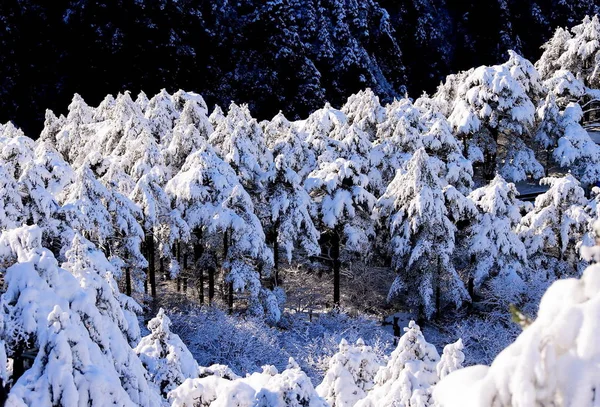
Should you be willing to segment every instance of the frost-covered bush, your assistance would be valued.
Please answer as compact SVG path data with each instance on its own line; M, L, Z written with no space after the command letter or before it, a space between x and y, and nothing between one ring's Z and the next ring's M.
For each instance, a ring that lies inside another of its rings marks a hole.
M369 346L368 347L362 339L357 340L356 344L350 344L343 338L339 345L339 351L329 360L329 368L321 384L316 387L317 393L327 401L331 407L351 407L359 400L365 397L369 391L373 388L375 375L380 367L376 355Z
M178 311L170 310L170 316L172 323L172 331L178 334L186 345L198 363L202 366L208 366L216 364L228 365L238 376L257 371L265 364L272 364L279 368L284 368L290 355L287 350L281 348L277 330L266 324L263 320L255 318L240 318L229 315L216 307L206 307L202 308L191 306Z
M414 321L410 321L409 326L404 329L405 333L400 339L386 366L382 367L377 373L373 390L363 399L356 404L357 407L392 407L400 405L409 407L424 406L429 404L432 388L438 380L436 366L440 360L440 356L434 346L426 341L419 327Z
M243 378L229 379L217 376L209 376L197 379L188 379L179 387L169 393L168 398L173 407L205 406L210 407L228 406L245 407L328 407L327 403L317 394L310 380L291 357L287 366L280 374L274 366L264 365L262 371L250 374Z
M151 320L148 324L151 333L142 339L134 350L138 355L144 366L148 371L153 382L159 387L163 397L166 397L167 393L182 383L185 379L198 377L199 372L199 368L194 358L185 345L178 336L170 331L171 321L161 307L156 317Z

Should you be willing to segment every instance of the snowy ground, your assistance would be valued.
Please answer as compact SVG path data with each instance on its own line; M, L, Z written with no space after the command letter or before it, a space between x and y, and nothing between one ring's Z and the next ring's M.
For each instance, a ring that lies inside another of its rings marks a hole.
M347 274L341 288L347 304L359 304L354 307L348 306L340 313L334 313L327 307L330 302L331 280L327 274L302 275L304 279L296 278L287 270L288 307L278 328L269 327L264 321L239 315L227 315L224 304L219 307L200 306L197 302L197 291L191 286L186 293L176 291L176 283L172 281L160 283L158 299L148 310L146 320L152 319L160 306L165 308L173 323L173 331L182 338L200 365L227 364L235 373L242 375L260 370L263 365L271 364L280 369L284 369L290 356L296 360L315 384L322 380L331 356L337 352L342 337L352 343L361 337L371 346L383 361L395 347L397 340L394 336L393 317L398 315L400 322L400 335L412 316L409 312L397 312L385 308L385 289L383 283L381 293L371 294L376 299L377 305L368 307L371 315L364 314L364 301L359 301L351 288L360 292L360 282L350 280ZM433 322L422 322L422 330L427 340L441 352L444 345L456 341L460 336L465 344L466 365L490 363L501 350L516 338L521 329L510 321L509 313L482 313L475 310L466 310ZM377 268L372 273L380 278L383 271Z

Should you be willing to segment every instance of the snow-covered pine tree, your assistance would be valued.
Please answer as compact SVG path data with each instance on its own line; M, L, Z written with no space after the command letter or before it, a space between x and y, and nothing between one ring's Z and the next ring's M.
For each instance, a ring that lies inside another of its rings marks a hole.
M117 325L120 330L126 337L128 343L132 346L138 343L140 339L140 329L136 316L142 312L141 307L131 298L119 292L115 278L120 274L120 270L103 255L92 243L76 232L65 255L66 261L62 263L61 267L70 272L79 282L81 287L90 297L94 299L102 318L107 318L113 323ZM118 346L116 344L106 344L102 336L107 332L102 332L102 326L96 331L89 331L94 340L104 347ZM96 316L97 325L102 325Z
M412 153L422 146L421 134L426 130L421 118L422 112L407 98L394 101L385 107L385 119L378 125L376 137L370 156L373 169L369 175L370 181L377 196L381 196L398 171L410 158Z
M56 137L65 123L66 119L62 114L60 117L56 117L56 116L52 110L47 109L45 112L44 126L40 134L39 140L49 143L56 148L57 146L57 142Z
M247 105L239 106L232 102L226 120L217 126L213 134L209 137L209 141L223 160L229 164L235 171L241 183L256 202L260 200L265 189L264 185L270 175L269 171L272 166L272 156L268 148L261 128L256 120L251 117Z
M278 279L279 247L283 248L288 264L292 259L292 253L296 247L300 247L310 256L315 256L320 253L319 240L319 233L314 224L311 216L314 211L313 202L301 183L300 177L291 167L289 160L294 158L281 154L275 158L274 169L274 174L268 185L266 195L266 206L261 212L269 216L267 229L272 232L274 265L275 273L274 278L277 285Z
M321 384L315 388L317 393L327 401L331 407L353 407L359 400L364 398L373 387L375 376L380 366L376 356L370 347L366 345L362 339L359 339L356 344L350 344L343 338L339 345L339 351L329 360L329 367Z
M348 120L348 124L354 124L363 131L368 134L370 140L374 142L377 132L377 126L385 119L385 109L379 104L379 99L369 87L349 97L341 110L346 116Z
M154 265L149 262L153 262L154 253L147 249L145 254L142 253L142 243L145 236L143 228L141 226L143 215L142 210L131 200L126 196L116 191L112 191L110 200L107 207L109 211L114 230L114 235L110 240L109 254L110 258L117 257L123 261L123 267L125 267L125 275L119 275L120 280L125 282L125 286L127 295L131 295L132 290L136 292L141 292L143 288L143 283L149 275L152 276L154 272ZM148 267L148 273L144 273L145 267Z
M139 107L142 111L144 114L149 103L149 99L144 91L140 91L137 97L136 98L135 102Z
M22 214L26 224L37 224L43 227L48 223L58 209L58 204L52 195L46 187L46 183L51 177L45 166L41 165L36 159L24 164L21 175L18 180L19 189L23 198L24 210Z
M25 221L25 212L22 199L17 182L10 173L6 165L0 165L0 229L5 230L17 227Z
M426 341L419 327L414 321L410 321L409 325L400 339L397 347L392 353L387 365L379 369L375 378L375 385L365 398L357 402L355 407L391 407L395 406L418 407L431 405L431 393L438 380L436 366L441 359L435 347Z
M252 407L275 407L280 406L301 407L305 406L316 407L327 407L328 405L326 401L322 399L316 391L309 377L303 372L298 364L290 357L285 370L279 374L273 366L265 366L263 374L271 376L265 384L260 389L256 389L256 393Z
M0 298L3 324L1 337L7 345L8 356L13 359L13 386L9 395L11 405L104 405L107 400L112 404L130 406L137 405L160 406L162 401L158 392L147 382L143 366L129 345L121 327L115 321L119 307L112 299L115 291L97 273L98 269L88 269L78 266L91 265L98 267L111 264L97 251L91 256L95 259L78 263L74 259L84 252L76 241L70 254L74 275L59 267L51 252L41 247L41 228L30 226L3 232L0 238L0 252L3 262L13 263L5 273L5 291ZM26 371L22 358L28 351L34 359L32 367Z
M600 146L593 142L588 133L580 124L583 116L583 112L580 106L574 103L570 103L560 114L558 125L555 129L558 133L557 147L553 150L553 157L561 166L566 168L577 177L579 181L586 185L594 184L600 180Z
M529 176L536 178L543 176L543 167L538 162L530 146L531 142L529 134L534 122L536 100L531 100L541 87L540 80L532 65L510 50L510 60L501 65L480 67L463 77L452 104L452 111L448 118L454 130L463 140L468 157L474 162L481 162L483 166L483 175L491 180L497 171L505 178L511 181L520 181Z
M0 163L6 165L8 171L16 180L20 177L24 165L34 159L35 142L30 138L25 136L21 130L17 128L9 121L4 127L0 141Z
M113 155L120 157L120 164L123 168L132 178L136 183L140 177L154 169L164 175L166 169L163 156L155 139L150 130L151 123L139 116L132 116L125 124L123 135L113 151Z
M599 77L600 69L600 21L598 15L591 17L586 16L580 24L571 28L570 33L559 28L551 39L544 46L545 51L537 65L538 69L545 79L550 78L558 70L563 69L571 72L589 88L600 89L600 81Z
M321 231L321 240L322 250L331 262L334 280L334 293L333 298L335 306L340 305L340 274L342 249L348 254L354 254L364 258L370 253L370 247L368 243L375 234L374 225L371 215L376 199L368 189L369 183L369 161L368 157L371 145L366 134L357 127L344 125L336 128L329 139L329 151L321 155L319 168L310 173L305 182L305 187L317 205L319 222L322 226ZM326 156L333 161L325 160Z
M544 81L544 85L547 90L547 97L552 96L556 98L556 102L561 108L565 108L570 102L581 101L588 91L583 82L576 78L570 71L564 70L558 70L549 78Z
M75 174L72 168L64 159L61 154L57 151L52 143L48 141L38 140L36 146L34 153L36 163L44 167L46 171L45 186L48 191L55 199L60 200L67 188L74 181Z
M157 316L148 322L148 329L152 332L147 336L143 337L134 350L139 357L150 376L152 381L156 384L165 398L169 392L179 386L186 378L194 379L198 377L199 368L192 355L179 337L170 330L171 321L161 307Z
M159 243L158 251L160 258L161 272L165 272L163 263L173 261L171 248L180 241L187 242L190 238L189 227L182 218L179 210L171 208L171 199L162 187L161 176L153 170L141 176L132 192L130 197L141 209L143 213L143 219L142 226L149 264L149 279L151 296L156 296L156 278L155 251L154 247L155 241ZM169 273L170 278L177 276Z
M339 110L332 108L330 104L326 103L322 109L319 109L309 115L304 124L300 129L303 132L307 134L306 141L316 156L318 157L327 150L329 134L337 127L343 127L343 125L347 124L347 119L344 114L344 113Z
M77 170L75 180L68 188L62 203L64 207L73 208L72 215L69 221L72 228L80 231L84 237L91 241L109 256L115 255L125 261L126 273L124 277L127 293L131 294L130 288L136 291L140 291L145 277L142 269L148 265L139 249L145 235L138 222L142 219L142 212L130 199L116 191L109 190L96 179L90 168L84 165Z
M518 296L524 289L523 273L527 265L527 254L525 246L515 231L521 220L520 211L524 204L516 198L518 193L514 184L506 182L499 174L489 184L475 190L468 196L479 210L479 214L469 227L469 238L467 244L467 250L470 255L469 272L478 295L487 288L487 293L502 301L515 302Z
M214 109L213 110L209 116L209 121L213 128L214 129L216 129L222 122L226 120L226 116L225 114L219 105L215 105Z
M106 207L111 197L110 191L95 178L93 173L90 168L86 166L82 166L75 172L75 179L66 192L63 200L62 205L71 205L77 209L81 214L78 220L78 224L71 226L75 229L81 230L83 235L94 243L98 247L106 247L108 239L114 235L114 229L111 220L111 216Z
M111 119L113 114L113 110L116 104L115 98L109 93L98 106L94 111L93 118L95 122L100 122Z
M179 117L176 121L172 138L164 153L166 161L170 170L173 174L177 173L181 168L186 158L194 151L200 147L201 140L206 141L213 131L213 128L206 114L206 110L196 100L187 100Z
M256 266L261 263L273 265L272 253L265 243L265 236L259 221L254 212L254 206L250 197L241 184L233 169L219 157L208 143L203 143L201 148L188 157L180 172L167 183L166 190L174 199L191 231L198 235L219 234L223 242L223 261L222 265L227 272L226 281L231 284L230 307L233 306L233 291L248 291L255 306L261 291L260 276ZM259 311L256 306L253 311ZM201 241L199 245L206 244Z
M136 405L124 390L116 373L102 353L98 345L92 342L85 334L85 329L81 320L73 314L64 311L60 305L55 305L51 312L47 314L47 324L44 328L44 340L39 344L40 350L32 367L19 377L9 393L7 403L13 406L42 405L76 405L103 406L107 404L132 407Z
M150 122L151 132L157 142L164 146L168 146L172 137L172 130L175 124L176 119L179 117L179 113L173 103L171 95L168 94L164 88L159 93L150 99L145 109L144 113L146 118Z
M149 126L148 122L145 118L140 107L131 99L130 93L128 91L118 95L115 101L115 105L111 110L110 120L99 124L94 139L88 149L99 153L104 157L109 155L120 156L124 155L127 149L127 143L132 144L140 132L142 128Z
M200 94L193 92L187 92L181 89L180 89L172 95L171 99L175 107L178 112L182 113L185 108L186 102L192 102L196 106L204 113L205 117L208 113L208 108L206 103L204 99Z
M89 107L80 95L75 94L68 108L69 112L60 131L55 135L56 145L56 149L62 154L65 159L71 163L82 156L86 156L89 151L85 151L85 146L90 139L90 135L86 128L86 126L93 122L93 108Z
M550 177L541 179L541 183L549 185L550 189L536 198L534 208L522 218L517 230L525 245L529 258L537 268L546 270L548 279L560 278L569 275L575 275L579 273L583 265L579 255L579 249L589 223L589 219L584 207L586 203L584 192L579 182L570 174L560 178Z
M552 77L556 71L561 70L562 66L559 62L560 57L564 53L566 46L566 42L572 38L572 37L568 29L558 27L551 38L544 44L540 48L544 50L538 61L535 62L535 67L542 79L546 80Z
M419 108L422 113L420 119L423 127L420 146L423 146L428 154L438 158L445 163L445 168L443 176L448 184L452 185L462 193L466 194L471 190L473 183L473 169L472 162L465 157L461 147L457 138L453 135L450 123L440 111L434 100L425 95L416 100L414 105Z
M306 141L307 134L298 130L296 126L288 121L282 113L278 113L271 121L265 123L264 130L265 138L274 158L280 155L286 156L289 167L298 174L303 182L309 173L315 169L317 165L316 155L315 152Z
M462 339L458 339L455 343L449 344L444 347L442 356L436 367L437 374L439 381L445 377L449 374L459 369L463 368L463 363L465 359L465 356L462 351L464 347Z
M468 293L453 264L452 257L455 245L456 225L452 222L470 214L471 207L463 195L451 186L445 188L439 177L443 164L439 159L429 156L421 147L408 162L404 171L399 171L383 195L377 202L376 215L389 229L391 246L392 264L398 275L389 291L388 298L392 299L404 292L415 294L407 297L407 303L417 308L419 313L429 318L440 311L444 305L453 304L458 308L468 297Z

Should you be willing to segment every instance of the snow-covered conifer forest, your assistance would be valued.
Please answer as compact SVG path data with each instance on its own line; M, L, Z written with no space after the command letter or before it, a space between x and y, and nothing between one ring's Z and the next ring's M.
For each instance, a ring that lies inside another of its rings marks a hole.
M0 275L4 281L0 298L0 397L10 406L101 406L256 407L597 406L600 383L600 265L600 145L600 18L593 15L571 28L558 28L535 63L510 50L504 63L477 67L448 76L434 94L396 99L386 105L368 88L349 96L341 107L328 104L297 121L279 113L270 120L257 120L244 103L210 109L201 94L188 91L107 95L96 108L75 93L65 116L47 110L42 133L26 135L10 121L0 127Z

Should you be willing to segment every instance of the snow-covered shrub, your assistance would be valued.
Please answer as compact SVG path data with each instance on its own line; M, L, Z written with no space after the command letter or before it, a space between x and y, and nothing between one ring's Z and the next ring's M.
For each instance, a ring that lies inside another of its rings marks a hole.
M327 401L331 407L351 407L355 405L357 401L365 397L369 391L373 388L375 375L380 367L376 355L368 345L360 338L355 345L350 344L343 338L339 345L339 351L329 360L329 368L322 383L316 387L317 393Z
M153 382L159 387L163 397L166 397L167 393L182 383L185 379L198 377L199 372L199 368L194 358L185 345L178 336L170 331L171 321L162 308L161 308L155 318L151 320L148 324L151 334L143 338L134 350L138 355L144 366L148 371Z
M188 379L180 386L169 393L168 398L173 407L185 407L200 406L215 407L224 406L247 407L328 407L327 403L317 394L310 380L291 357L286 369L280 373L274 366L263 366L262 371L250 374L243 378L236 378L232 380L217 376L209 376L197 379Z
M375 378L375 386L370 393L356 404L357 407L392 407L400 405L410 407L425 406L429 405L432 388L438 380L436 366L441 359L435 347L426 341L419 327L414 321L410 321L408 328L404 328L405 334L400 338L397 348L392 353L387 365L380 369Z

